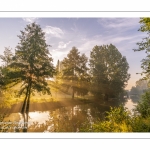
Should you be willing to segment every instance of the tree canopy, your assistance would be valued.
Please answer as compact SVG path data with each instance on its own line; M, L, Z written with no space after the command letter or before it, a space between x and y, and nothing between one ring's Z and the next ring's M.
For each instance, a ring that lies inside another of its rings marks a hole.
M46 93L50 94L50 89L47 82L46 83L46 78L54 77L53 76L54 72L55 74L55 69L52 63L52 61L53 61L48 49L49 45L46 44L45 38L45 34L42 30L40 26L35 23L34 23L27 25L24 31L21 31L21 35L18 36L20 40L15 50L15 55L11 64L9 66L8 64L9 70L7 76L15 82L17 83L22 82L19 92L19 95L25 94L25 98L24 103L22 110L24 113L25 105L27 105L26 109L27 112L29 108L29 106L30 94L36 92L34 91L41 92L44 94ZM28 100L27 104L26 103Z
M143 71L141 74L143 75L143 74L147 75L145 77L145 79L149 79L150 77L150 18L140 18L140 22L139 22L141 25L139 31L144 32L145 32L149 35L141 40L143 41L137 43L138 47L137 49L132 49L135 51L145 51L147 55L145 59L142 60L141 69L142 67Z
M74 98L74 94L76 93L80 95L84 95L87 94L88 90L87 89L88 78L89 80L87 64L88 59L85 55L85 54L80 55L80 53L76 47L73 47L68 54L66 58L64 58L62 62L63 66L63 71L62 69L63 74L62 77L64 81L64 85L68 86L72 88L72 98Z
M114 97L118 95L125 87L130 77L130 75L128 72L129 66L125 57L121 55L121 54L118 50L114 45L110 44L110 45L95 46L92 50L90 56L90 72L92 81L91 84L92 90L91 90L94 95L99 97L104 96L106 100L107 99L110 97Z

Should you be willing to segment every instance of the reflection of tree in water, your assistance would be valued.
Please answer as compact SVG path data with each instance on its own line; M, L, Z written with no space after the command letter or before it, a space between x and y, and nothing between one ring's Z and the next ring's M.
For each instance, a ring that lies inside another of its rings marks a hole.
M10 127L10 129L9 127L7 132L27 132L28 130L28 125L29 111L26 112L22 113L21 114L22 118L22 122L21 120L17 122L11 122Z
M50 112L50 116L49 120L46 121L45 124L43 124L39 125L38 123L34 123L29 129L29 132L42 132L46 131L53 132L76 132L78 127L79 128L82 124L83 120L85 120L86 117L78 110L74 110L76 109L74 107L64 108L58 109L55 111Z
M140 97L139 95L134 95L136 96L132 95L134 96L130 96L130 100L131 99L133 103L137 103L139 101Z
M35 122L28 128L28 132L76 132L80 129L90 128L91 124L98 120L102 120L102 119L104 116L106 111L109 111L110 107L109 106L99 105L95 103L90 103L92 104L78 105L74 106L76 107L65 107L58 109L57 109L54 111L50 111L49 114L49 119L42 124L37 123L39 122ZM114 102L113 104L116 106L116 105Z
M88 104L85 105L77 105L74 107L65 107L58 109L54 111L50 111L49 114L49 119L42 124L40 124L37 122L33 123L28 129L28 132L49 132L76 132L80 130L78 129L90 127L92 123L96 121L97 120L99 120L106 109L102 108L104 107L98 108L97 108Z
M23 125L22 130L23 132L27 132L28 126L28 124L29 112L24 113L22 114L23 118Z
M78 105L67 107L62 107L53 111L49 111L49 116L48 114L47 120L44 120L45 122L41 124L40 122L33 122L32 124L28 124L28 119L30 115L29 112L26 112L22 113L22 117L23 123L21 124L21 128L17 127L15 128L15 132L76 132L87 128L89 129L93 123L104 118L106 113L105 112L110 110L110 106L115 107L119 106L119 104L125 102L126 100L127 99L119 100L113 99L109 101L104 103L100 103L96 101L97 102L91 103L86 103L82 105ZM10 130L12 131L7 131L10 132L14 132L14 130ZM42 112L37 112L40 113L44 113Z
M122 97L119 101L117 105L118 107L120 104L125 105L126 102L128 101L129 97Z

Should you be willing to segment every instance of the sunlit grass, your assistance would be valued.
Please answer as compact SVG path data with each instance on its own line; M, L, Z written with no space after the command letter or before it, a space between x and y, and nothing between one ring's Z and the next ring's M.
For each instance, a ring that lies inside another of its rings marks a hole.
M63 99L69 98L70 100L71 96L71 95L63 93L62 91L56 88L51 84L51 85L49 84L50 89L51 91L51 95L47 94L45 94L34 92L34 95L31 94L30 98L30 102L32 103L37 102L37 103L50 102L61 101ZM17 94L21 86L21 83L18 84L12 87L7 89L3 94L3 96L4 97L0 98L0 107L11 107L12 105L17 104L23 101L24 101L25 95L17 96Z

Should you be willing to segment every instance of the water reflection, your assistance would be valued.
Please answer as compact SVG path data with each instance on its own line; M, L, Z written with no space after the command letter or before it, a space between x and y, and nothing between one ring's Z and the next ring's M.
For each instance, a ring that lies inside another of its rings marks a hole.
M18 122L18 124L12 128L7 131L9 132L56 132L76 132L80 129L78 128L84 128L87 122L89 126L91 124L96 120L102 119L104 112L109 110L109 107L105 107L104 109L104 106L98 107L94 104L86 104L84 105L79 105L67 107L63 107L52 111L38 111L26 113L20 114L22 113L13 113L7 116L4 120L5 122L9 121L14 122L14 121Z
M93 103L86 103L82 105L78 105L65 107L58 108L53 110L45 111L34 111L26 113L12 113L10 114L5 117L4 122L8 122L8 121L12 122L16 122L16 124L13 124L11 128L7 131L10 132L78 132L80 128L81 129L84 128L89 128L93 123L94 122L98 120L102 120L105 116L105 112L110 110L110 105L101 104L100 106L97 102ZM124 106L131 110L134 108L134 104L132 100L128 99ZM114 106L119 106L118 105L120 103L116 103L117 105L114 102L112 102Z
M124 107L125 107L132 112L134 108L135 110L135 106L138 104L136 103L134 103L132 99L127 99L129 100L125 103Z

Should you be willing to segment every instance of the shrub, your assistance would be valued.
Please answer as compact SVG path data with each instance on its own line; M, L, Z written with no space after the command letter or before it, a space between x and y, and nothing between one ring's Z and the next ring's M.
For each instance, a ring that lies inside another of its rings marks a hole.
M127 109L122 106L113 108L111 106L111 109L108 113L107 111L107 116L106 116L104 121L100 121L93 124L92 129L93 132L132 132L131 121L131 115L129 111L127 111Z
M150 116L150 91L146 92L144 92L146 93L142 95L141 99L138 103L138 105L137 105L135 110L139 112L143 118L145 118L149 116Z

